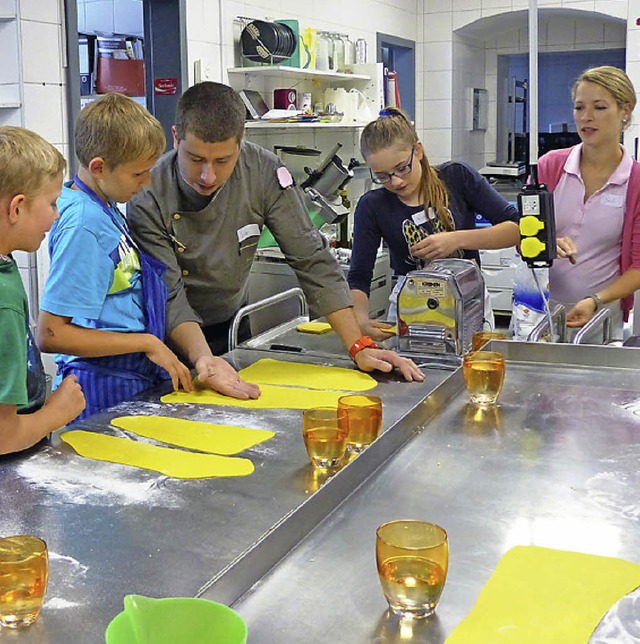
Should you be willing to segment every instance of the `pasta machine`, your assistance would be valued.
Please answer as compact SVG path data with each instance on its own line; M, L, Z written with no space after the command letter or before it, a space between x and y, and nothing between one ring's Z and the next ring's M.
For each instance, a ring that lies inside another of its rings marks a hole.
M476 261L450 258L433 261L424 268L407 274L397 296L397 331L395 348L402 356L419 357L439 356L437 362L458 366L464 353L471 349L473 332L482 330L484 319L484 280Z

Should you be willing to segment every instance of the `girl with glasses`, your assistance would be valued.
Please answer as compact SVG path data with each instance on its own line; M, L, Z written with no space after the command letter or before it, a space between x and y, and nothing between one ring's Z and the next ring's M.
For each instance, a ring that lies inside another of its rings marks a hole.
M389 324L369 319L369 293L377 251L382 239L388 246L392 271L398 278L439 258L458 257L479 260L479 249L503 249L519 242L518 211L498 194L478 172L465 163L448 162L434 168L430 165L413 125L401 109L389 108L381 111L379 118L364 127L360 144L361 152L370 169L373 182L381 185L382 189L369 191L360 199L355 212L352 256L348 279L354 300L356 314L363 333L377 340L389 338ZM475 229L477 213L484 216L493 226ZM485 315L491 326L493 315Z

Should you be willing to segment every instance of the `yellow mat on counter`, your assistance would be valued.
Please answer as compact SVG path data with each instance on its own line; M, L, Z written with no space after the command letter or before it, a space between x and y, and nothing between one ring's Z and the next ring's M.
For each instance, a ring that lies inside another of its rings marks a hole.
M640 585L640 565L619 559L530 546L520 546L510 550L503 556L491 577L481 592L472 611L451 634L445 644L585 644L609 609L620 599Z
M173 418L162 416L127 416L114 418L111 422L112 425L144 437L180 447L197 450L204 452L225 455L233 455L274 437L275 433L271 431Z
M374 388L378 382L370 375L354 369L276 360L269 358L259 360L238 373L246 381L260 385L264 384L303 387L310 389L354 391L364 391Z
M300 324L296 326L297 331L304 333L318 334L322 334L327 333L332 331L332 328L330 324L325 322L306 322Z
M209 390L194 390L188 393L183 391L173 392L161 397L162 403L189 403L231 406L252 409L304 409L321 406L327 406L336 407L339 398L348 392L342 391L324 391L312 389L306 389L260 384L261 394L258 399L242 400L231 397Z
M80 455L87 458L142 468L158 472L171 477L185 479L246 476L254 471L253 463L247 459L183 451L177 449L155 446L123 438L81 430L74 430L61 433L61 439L68 444Z

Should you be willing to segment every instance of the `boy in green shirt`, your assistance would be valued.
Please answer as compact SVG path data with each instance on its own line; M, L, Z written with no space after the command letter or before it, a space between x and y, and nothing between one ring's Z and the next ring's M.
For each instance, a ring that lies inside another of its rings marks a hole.
M65 161L61 154L49 143L31 131L13 126L1 126L0 131L0 310L0 444L0 454L18 451L32 446L52 431L65 425L79 415L85 407L84 395L74 375L67 378L45 403L45 376L38 352L29 329L27 298L15 260L10 256L13 251L35 252L58 216L56 201L61 191Z

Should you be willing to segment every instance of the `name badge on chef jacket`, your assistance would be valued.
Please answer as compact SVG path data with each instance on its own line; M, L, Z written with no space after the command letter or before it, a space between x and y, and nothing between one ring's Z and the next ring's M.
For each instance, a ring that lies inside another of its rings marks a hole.
M237 230L238 246L239 255L244 250L250 247L257 245L259 236L261 232L260 227L256 224L248 224Z
M422 211L415 213L412 215L412 219L416 225L420 225L424 223L426 223L427 219L426 214L424 210L420 210Z
M617 208L622 207L624 203L624 195L604 194L601 198L601 204L607 206Z

